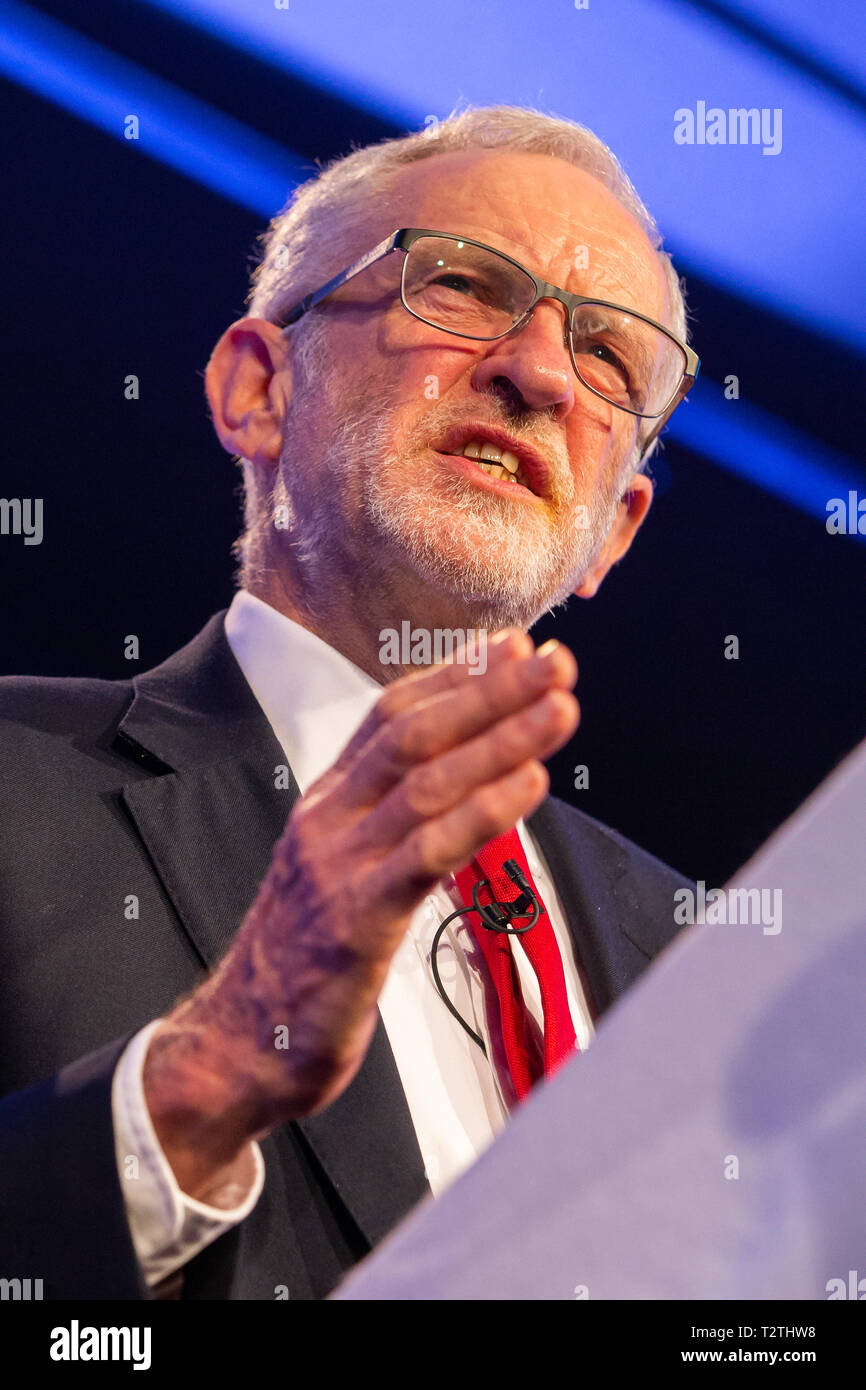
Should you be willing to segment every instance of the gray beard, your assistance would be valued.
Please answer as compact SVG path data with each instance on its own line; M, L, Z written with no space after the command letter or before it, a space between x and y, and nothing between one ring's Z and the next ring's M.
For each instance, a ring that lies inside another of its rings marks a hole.
M435 468L435 492L425 485L422 467L403 465L466 416L466 405L433 404L399 452L393 449L388 432L397 402L396 391L383 398L341 399L340 379L328 359L323 335L316 332L302 348L294 407L287 422L278 480L271 506L283 505L293 518L290 529L279 537L293 548L296 562L308 577L326 573L341 550L356 551L361 538L371 566L410 569L432 590L451 598L473 626L492 631L509 625L527 629L544 613L564 604L601 550L612 526L622 488L613 477L606 489L589 489L584 497L589 525L554 528L529 505L484 491L462 476ZM483 399L483 418L530 439L555 461L551 504L563 517L573 513L577 486L559 445L553 450L533 411L520 429L514 415L492 394ZM319 466L326 483L314 500L291 463L303 447L307 409L319 413L325 400L332 430ZM327 504L331 490L343 487L349 478L361 479L365 536L341 540L342 520ZM460 528L460 552L450 547L449 536ZM365 576L359 574L359 593Z

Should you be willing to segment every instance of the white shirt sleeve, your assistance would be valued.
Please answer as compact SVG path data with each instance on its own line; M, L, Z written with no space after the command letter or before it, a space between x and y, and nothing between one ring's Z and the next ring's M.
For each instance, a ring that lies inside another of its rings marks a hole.
M243 1220L253 1209L264 1186L265 1168L259 1144L252 1142L255 1171L252 1187L245 1193L240 1184L228 1182L219 1195L225 1206L211 1207L188 1196L180 1188L154 1131L143 1090L143 1065L151 1035L162 1020L157 1018L133 1037L118 1060L112 1084L112 1110L118 1171L133 1243L147 1285L151 1288L183 1265L224 1232Z

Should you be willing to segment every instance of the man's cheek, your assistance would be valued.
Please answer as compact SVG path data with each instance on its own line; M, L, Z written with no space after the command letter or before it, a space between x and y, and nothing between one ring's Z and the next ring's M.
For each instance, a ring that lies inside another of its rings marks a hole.
M629 419L599 399L600 410L590 409L582 419L569 448L576 483L585 487L597 487L600 481L616 470L633 447L634 430ZM621 418L612 419L614 413Z
M436 355L420 354L412 363L412 370L404 373L400 379L399 398L412 422L417 422L434 407L447 390L448 384Z

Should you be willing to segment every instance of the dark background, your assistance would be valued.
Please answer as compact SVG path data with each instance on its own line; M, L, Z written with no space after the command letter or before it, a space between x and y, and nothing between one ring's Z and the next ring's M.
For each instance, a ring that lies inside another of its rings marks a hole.
M239 521L238 476L207 422L202 375L211 348L228 323L243 312L248 260L265 222L12 83L0 82L4 165L3 496L45 498L45 537L39 547L1 536L2 672L125 678L158 662L191 637L232 595L231 545ZM654 469L659 486L652 514L631 553L591 603L579 602L535 630L539 640L554 633L568 642L580 662L581 729L553 766L554 790L685 872L714 884L724 880L866 732L866 548L854 538L827 535L823 524L670 441ZM312 160L397 131L379 118L143 6L48 3L39 6ZM855 459L860 456L863 360L805 330L706 284L682 265L705 375L697 390L714 391L728 373L737 373L754 403ZM130 372L141 378L141 400L125 401L122 380ZM124 660L124 637L140 637L140 662ZM573 767L588 765L590 788L573 790ZM740 660L724 659L726 635L739 636Z

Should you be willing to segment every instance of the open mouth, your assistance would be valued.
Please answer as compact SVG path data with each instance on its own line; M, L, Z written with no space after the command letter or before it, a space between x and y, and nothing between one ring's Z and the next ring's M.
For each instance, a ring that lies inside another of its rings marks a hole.
M546 490L546 470L539 459L523 450L518 451L482 435L473 436L464 431L462 438L449 441L446 447L436 451L463 473L479 483L484 479L484 485L506 495L540 498Z

